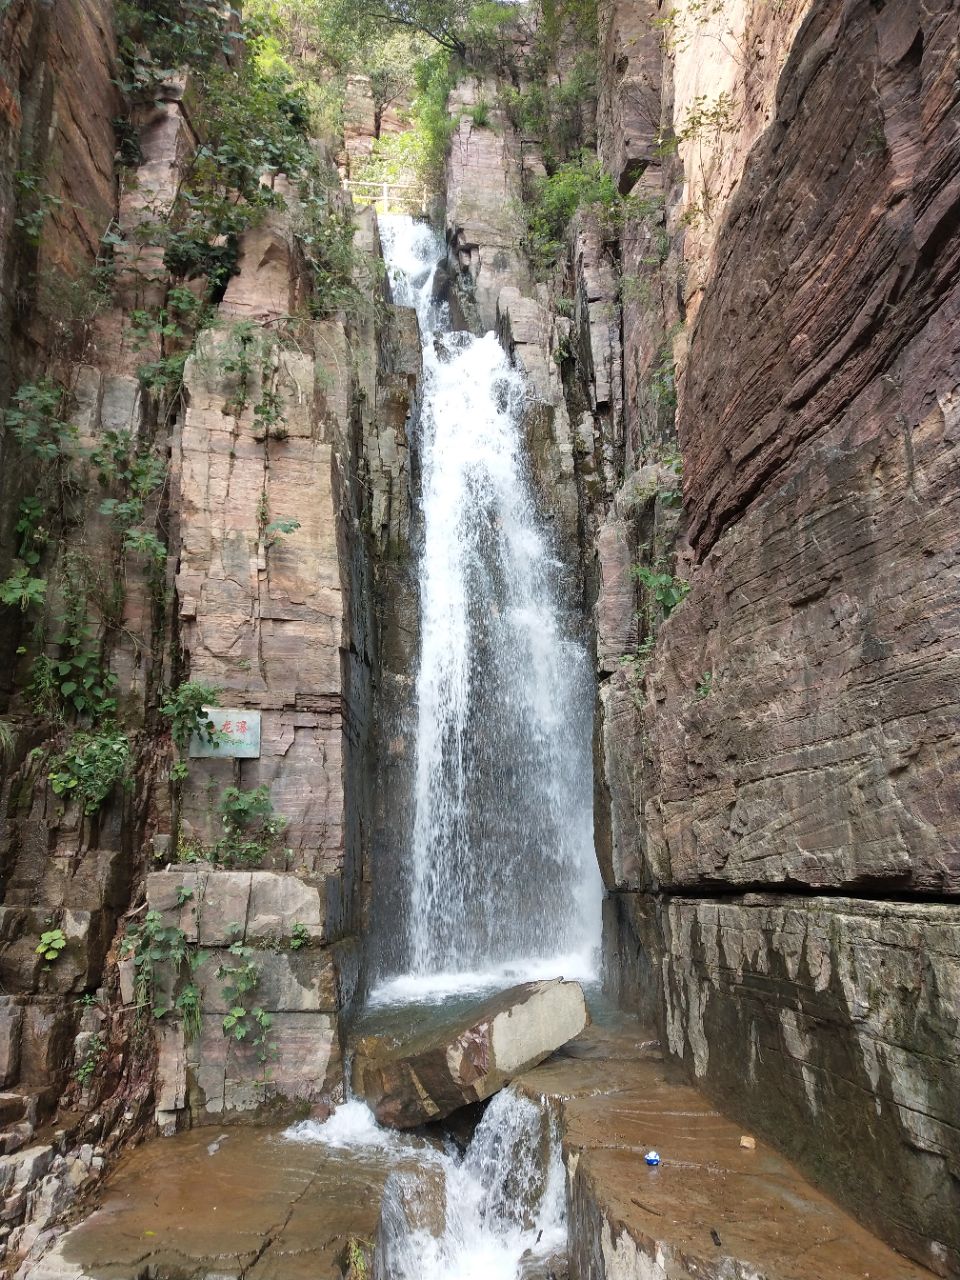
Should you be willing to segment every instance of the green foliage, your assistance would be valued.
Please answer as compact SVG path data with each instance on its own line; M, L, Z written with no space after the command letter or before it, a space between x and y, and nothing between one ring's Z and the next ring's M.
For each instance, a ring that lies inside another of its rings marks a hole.
M264 530L264 536L265 542L268 547L274 544L280 536L290 534L301 528L300 521L284 518L279 518L268 523Z
M322 179L318 177L304 183L301 189L296 230L297 240L312 277L310 312L317 319L343 312L362 320L374 314L379 296L375 279L364 279L365 266L354 246L356 229L351 212L337 208L331 197L332 189L323 185Z
M166 471L165 463L153 450L135 443L131 431L108 429L95 450L91 454L91 462L96 470L100 483L105 486L117 485L128 491L132 497L142 502L156 491L163 483ZM105 512L112 515L112 507ZM141 316L145 313L133 313Z
M46 220L51 211L63 206L63 200L43 190L43 174L35 171L17 171L14 176L18 212L13 222L29 245L35 247L39 245Z
M455 123L448 113L447 102L456 78L456 69L449 55L442 48L418 64L416 78L417 92L413 102L412 113L416 129L422 139L423 163L423 175L434 189L440 189L447 148Z
M286 820L275 813L269 787L262 784L253 790L244 791L232 786L225 789L220 801L219 810L226 833L213 850L216 860L227 865L253 866L259 864L274 845L286 827Z
M89 1084L96 1072L98 1063L106 1048L106 1043L98 1033L90 1040L83 1058L73 1073L73 1078L83 1089Z
M260 967L251 960L252 949L234 941L229 950L236 962L220 964L216 974L222 983L222 991L228 1010L222 1021L223 1033L239 1042L249 1040L261 1049L261 1060L265 1059L264 1045L273 1019L261 1006L253 1005L252 998L260 980Z
M202 1010L202 1001L200 989L193 981L183 985L175 1001L175 1008L182 1016L185 1030L188 1036L199 1038L202 1028L201 1014Z
M119 730L107 729L95 734L83 732L75 734L65 750L51 761L50 784L56 795L78 799L84 812L93 813L97 811L109 795L116 783L126 777L130 759L130 745L127 736Z
M650 373L647 384L654 405L672 412L677 405L675 371L672 344L668 341L661 350L659 361Z
M469 114L473 124L477 127L488 127L490 123L490 108L488 103L484 99L480 99L479 101L469 108Z
M53 659L41 653L33 662L28 685L28 696L35 714L48 717L55 718L59 717L61 706L58 685Z
M548 80L545 67L531 66L524 77L524 88L520 89L505 84L500 91L500 102L511 121L524 137L536 138L539 142L545 165L551 173L561 164L575 158L581 148L592 141L584 108L596 99L596 57L592 48L580 53L564 80L559 82Z
M221 736L205 711L205 707L216 707L222 691L220 687L197 681L184 681L174 689L168 690L159 707L160 714L170 720L173 739L181 754L188 749L190 739L195 733L204 741L215 746Z
M12 405L3 413L3 421L26 454L46 463L60 461L68 452L70 443L76 436L76 428L63 420L67 397L64 389L47 378L35 383L22 384L12 396Z
M10 576L0 583L0 603L10 606L18 606L22 612L27 612L31 607L41 605L45 598L47 583L45 579L31 576L30 569L26 564L15 561Z
M121 552L141 555L148 560L155 586L159 587L161 575L166 563L167 547L153 531L142 527L146 513L145 501L158 490L164 481L166 468L162 459L151 449L136 445L129 431L108 430L90 458L101 484L123 488L124 498L106 498L100 503L99 512L109 517L119 533Z
M265 784L252 790L243 791L235 787L228 787L223 794L220 804L220 812L226 825L241 831L248 831L273 815L273 807L269 789Z
M196 953L189 950L184 932L177 927L164 925L162 914L157 911L148 911L140 925L129 925L120 949L121 957L133 956L135 979L135 1002L139 1010L149 1009L155 1019L163 1018L170 1010L159 991L159 983L166 973L168 986L175 984L185 962L193 970L198 962Z
M97 720L111 719L116 710L116 700L113 694L118 678L112 673L103 669L99 646L94 638L81 609L71 609L63 623L63 629L52 641L60 650L60 657L40 656L33 665L37 687L47 689L52 681L55 693L53 710L63 708Z
M221 0L120 0L116 7L116 21L119 49L129 79L123 87L129 92L150 91L175 69L186 66L202 71L220 57L231 57L244 33L238 28L239 10Z
M67 938L61 928L55 928L41 933L39 943L35 949L35 953L43 958L48 968L56 961L67 944Z
M292 925L290 944L290 949L296 951L309 946L310 940L310 935L307 926L300 922L296 922Z
M690 590L690 584L686 581L665 573L655 571L646 566L636 565L632 569L633 576L653 595L666 617L686 598Z
M713 671L705 671L700 677L695 688L695 696L697 700L701 700L711 695L713 690Z
M43 524L44 514L44 507L37 495L29 495L21 501L18 520L15 526L15 531L19 536L18 557L26 566L35 567L40 563L43 549L48 541L49 534Z
M536 270L545 271L555 263L564 249L563 239L567 225L578 208L590 206L609 223L622 214L622 201L610 175L604 171L596 157L583 152L577 159L560 165L555 172L541 181L527 213L526 247Z
M254 435L258 438L282 440L287 438L288 432L283 417L283 406L282 399L278 392L269 388L264 388L261 393L261 399L254 407Z

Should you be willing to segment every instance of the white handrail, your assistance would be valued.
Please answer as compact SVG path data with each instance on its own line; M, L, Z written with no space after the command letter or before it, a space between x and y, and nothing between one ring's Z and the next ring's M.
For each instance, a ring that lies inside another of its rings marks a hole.
M344 188L356 197L359 203L371 204L378 207L379 211L388 214L392 205L408 205L415 202L421 213L427 213L428 195L426 188L416 183L394 182L376 179L360 179L348 178L343 181ZM403 193L417 192L420 199L413 201L403 198Z

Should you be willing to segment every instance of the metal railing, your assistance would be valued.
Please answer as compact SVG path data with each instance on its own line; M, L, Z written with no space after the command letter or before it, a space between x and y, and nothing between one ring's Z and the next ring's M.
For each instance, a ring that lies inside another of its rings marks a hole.
M378 213L386 214L399 212L425 214L428 210L428 193L426 188L418 184L359 179L345 179L343 185L351 194L357 204L374 206Z

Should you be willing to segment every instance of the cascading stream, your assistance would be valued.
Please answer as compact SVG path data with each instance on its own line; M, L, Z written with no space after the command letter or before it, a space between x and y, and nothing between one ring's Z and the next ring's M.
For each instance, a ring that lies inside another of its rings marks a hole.
M429 228L406 217L383 218L382 239L397 301L416 307L424 344L424 393L417 438L422 480L422 546L420 558L421 650L416 684L417 718L413 829L406 888L406 972L415 983L398 986L408 996L422 985L481 985L516 976L590 976L599 929L600 884L592 846L591 675L585 647L573 637L573 617L562 605L565 574L534 503L524 455L525 384L492 334L450 333L446 309L434 302L434 277L442 246Z
M374 1271L376 1280L516 1280L527 1265L562 1255L565 1248L564 1175L558 1139L549 1113L510 1089L495 1096L462 1157L451 1146L445 1151L378 1126L364 1103L347 1102L325 1123L306 1121L287 1130L289 1140L318 1142L346 1156L372 1154L396 1166L386 1182Z

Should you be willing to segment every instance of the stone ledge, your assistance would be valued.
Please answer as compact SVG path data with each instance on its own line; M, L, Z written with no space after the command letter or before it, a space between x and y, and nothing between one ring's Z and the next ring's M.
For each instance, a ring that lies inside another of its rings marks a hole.
M570 1280L826 1280L861 1280L929 1280L929 1274L871 1236L762 1141L741 1146L741 1135L753 1133L719 1114L697 1090L668 1079L642 1025L627 1020L617 1029L594 1025L572 1045L516 1081L514 1087L536 1102L546 1099L559 1111L567 1176L567 1206L570 1235ZM648 1150L657 1149L663 1162L651 1168L644 1159Z
M663 988L665 1048L707 1093L752 1130L769 1138L861 1219L913 1257L943 1274L960 1274L960 1187L954 1173L960 1165L960 906L768 894L720 899L667 899L660 908L642 895L620 894L614 941L622 955L638 954L633 983Z

